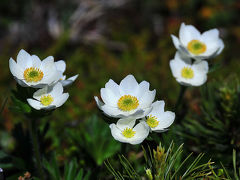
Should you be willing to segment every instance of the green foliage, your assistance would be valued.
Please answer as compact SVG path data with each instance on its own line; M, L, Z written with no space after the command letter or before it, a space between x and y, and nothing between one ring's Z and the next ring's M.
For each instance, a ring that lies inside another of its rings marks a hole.
M93 160L98 166L102 165L103 161L115 154L116 152L120 150L121 145L122 144L116 141L115 141L111 135L110 130L107 124L101 119L100 119L96 117L98 116L94 115L88 119L84 122L81 125L80 129L79 129L75 131L71 130L67 130L67 134L69 135L70 141L72 141L77 147L76 151L79 152L83 151L87 153L87 156L90 156Z
M51 161L46 161L48 160L44 159L43 164L49 175L49 179L54 180L58 180L62 179L67 180L88 180L90 175L90 172L84 173L84 170L81 168L80 167L76 159L75 158L69 162L65 162L64 169L64 171L62 171L58 164L55 153L52 157Z
M6 152L0 151L0 167L4 169L7 168L12 168L13 166L13 164L11 162L7 161L6 160L10 157L5 153Z
M19 85L17 85L17 89L12 91L13 96L12 94L11 99L13 103L13 107L12 105L11 109L12 110L19 113L29 113L31 112L31 108L28 104L26 98L30 97L31 96L33 92L30 91L32 91L31 88L24 88Z
M137 180L141 179L141 177L135 170L127 159L122 155L120 156L119 154L119 158L120 162L127 174L124 174L120 172L115 170L112 166L110 162L107 159L104 163L108 169L117 180L124 180L124 178L128 178L132 179Z
M232 157L231 153L232 149L239 149L240 132L239 128L240 124L240 103L239 99L240 95L240 91L239 80L231 78L224 83L218 83L216 82L208 83L204 86L201 89L202 100L200 105L200 112L192 112L191 114L181 121L181 125L178 126L177 134L185 138L187 142L191 143L191 148L198 152L206 152L206 150L211 149L211 150L208 154L215 159L222 162L230 164Z
M191 160L192 152L186 158L182 158L183 149L183 145L178 146L180 147L175 148L172 142L167 150L160 144L156 150L152 150L148 146L148 153L143 147L146 164L144 165L146 169L146 175L141 175L136 172L129 162L123 155L118 157L125 171L121 172L117 171L114 169L109 161L106 161L105 164L110 172L111 172L116 179L126 179L124 178L130 179L141 180L143 176L148 177L149 180L152 178L154 179L161 180L187 179L189 180L194 179L203 179L201 178L215 179L224 178L223 174L215 174L213 163L210 159L207 163L202 163L201 161L204 155L205 154L199 154L196 158Z

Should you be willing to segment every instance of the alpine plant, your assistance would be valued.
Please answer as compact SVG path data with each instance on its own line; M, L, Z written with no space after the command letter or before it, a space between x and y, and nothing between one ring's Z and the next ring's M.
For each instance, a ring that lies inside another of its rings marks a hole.
M17 56L16 61L11 58L10 57L9 64L10 71L19 85L23 87L38 88L38 90L34 93L32 97L27 98L27 101L31 107L37 110L51 110L59 107L63 105L69 97L69 93L63 93L63 87L71 85L76 79L79 75L76 75L67 79L65 75L63 75L66 69L66 65L65 61L61 60L54 63L54 57L50 56L41 61L37 55L31 55L22 49L19 52Z
M100 91L102 101L97 97L95 95L95 100L100 110L106 115L113 118L121 118L115 123L109 125L113 138L116 140L123 143L136 144L141 144L148 136L151 131L160 132L166 131L169 126L173 123L175 117L175 113L168 111L164 112L164 101L157 101L153 103L156 94L156 90L149 90L150 84L145 81L138 83L133 75L128 75L121 81L119 85L110 79Z

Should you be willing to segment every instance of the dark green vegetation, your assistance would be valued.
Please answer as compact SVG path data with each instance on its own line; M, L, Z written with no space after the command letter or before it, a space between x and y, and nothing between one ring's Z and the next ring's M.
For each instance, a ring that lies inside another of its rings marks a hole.
M77 81L65 91L70 92L70 97L64 106L44 117L35 121L39 138L40 149L45 173L49 179L58 179L63 176L65 180L71 180L77 177L85 179L113 179L113 175L104 164L111 165L120 178L124 175L131 176L133 168L135 180L140 176L146 176L145 169L150 168L152 173L158 174L173 178L188 177L204 172L201 177L208 176L213 179L217 177L238 179L240 135L239 131L240 119L240 85L238 81L240 73L240 61L239 49L240 39L239 2L232 0L209 1L205 0L170 0L166 1L152 0L120 0L115 3L111 0L99 4L98 1L84 1L79 4L74 1L55 0L50 2L46 1L20 0L1 0L0 5L0 140L0 167L4 169L8 179L14 179L28 171L34 176L38 176L33 163L37 160L33 156L32 146L27 128L27 118L22 113L28 113L32 110L12 92L16 83L9 71L8 62L10 57L16 58L18 52L22 47L30 53L39 55L42 59L49 55L53 55L56 60L65 59L67 64L66 75L72 75L79 74ZM175 50L169 34L177 34L181 22L195 25L199 30L203 31L213 28L218 28L225 43L225 48L220 56L210 61L211 71L208 75L208 82L199 88L188 88L185 92L182 103L178 106L177 117L176 121L167 132L151 136L142 145L147 152L149 162L144 160L144 153L141 146L123 145L112 138L108 125L98 111L93 96L99 95L100 89L110 78L118 82L128 74L133 74L138 81L147 80L151 85L151 89L157 89L157 99L166 101L166 110L173 110L180 90L180 86L171 75L168 61L174 57ZM161 161L155 163L150 157L148 148L156 150L161 141L161 147L172 149L166 164L161 165ZM196 167L203 166L196 171L190 171L192 163ZM181 164L192 151L193 153L180 169ZM160 166L159 173L154 170L156 166ZM128 162L132 165L132 171L128 170L129 166ZM170 145L173 140L175 144L174 148Z

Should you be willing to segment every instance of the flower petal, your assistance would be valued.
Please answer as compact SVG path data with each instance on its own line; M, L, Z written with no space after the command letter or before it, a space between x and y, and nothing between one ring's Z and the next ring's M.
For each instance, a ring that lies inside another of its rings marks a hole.
M138 98L139 100L145 93L145 92L149 91L150 84L146 81L142 81L139 85L138 90L136 94L136 95Z
M56 62L55 63L57 70L62 72L63 74L65 72L66 68L66 64L64 60L60 60Z
M107 115L111 117L123 117L121 116L122 112L116 107L113 107L105 104L101 106L101 110Z
M10 57L9 63L10 73L11 71L12 75L19 79L23 79L23 72L24 72L21 66L20 66L11 58Z
M46 86L43 88L38 90L33 94L33 98L39 100L40 100L41 96L49 93L50 91L49 87L47 86Z
M177 48L175 49L179 49L180 44L179 40L176 36L172 35L171 36L174 46Z
M78 73L77 75L71 77L66 80L63 80L67 77L65 76L62 77L63 81L62 79L60 82L63 86L64 87L70 86L76 79L78 77Z
M42 105L41 104L39 101L32 99L28 98L30 99L27 99L27 101L29 104L29 105L35 109L39 110L44 106Z
M117 104L120 97L115 96L115 94L110 89L106 88L101 88L100 93L101 93L101 97L104 103L108 105L113 107L117 107Z
M56 109L56 106L54 105L50 105L48 106L44 106L40 109L47 110L51 110Z
M135 132L136 130L136 133L134 137L130 139L130 142L128 143L135 145L135 144L139 144L143 142L144 140L145 139L146 139L149 133L150 128L148 126L144 121L142 121L136 125L133 129Z
M217 29L212 29L207 31L205 31L201 36L201 38L204 42L206 40L213 41L217 41L219 38L219 30Z
M186 25L183 23L182 22L179 33L179 38L182 43L186 48L188 44L191 40L197 39L196 40L200 39L201 34L200 33L194 26L190 25Z
M29 85L23 80L19 79L15 77L14 78L20 86L25 87L29 87Z
M25 51L26 50L21 49L18 54L17 57L17 64L20 64L18 65L25 69L26 68L32 65L31 59L31 55Z
M219 49L216 54L217 55L219 55L222 51L224 48L224 44L222 40L220 38L219 40Z
M120 83L119 88L120 86L120 91L121 95L131 95L135 96L138 89L138 83L133 75L129 75L125 77Z
M61 83L59 82L57 83L53 86L52 85L52 89L50 93L49 93L52 97L57 98L61 95L62 95L63 91L63 87Z
M144 116L144 111L142 109L130 111L129 112L127 111L122 111L119 109L115 107L110 106L105 104L106 105L102 105L100 109L108 116L116 118L124 118L128 117L128 118L132 117L133 118L140 118Z
M75 75L67 79L68 80L72 81L73 82L76 80L79 75L78 73L77 75Z
M104 104L102 101L101 102L97 96L94 96L94 98L96 102L96 103L100 110L101 109L102 111L102 107Z
M175 77L178 82L181 82L182 78L183 79L181 75L181 71L183 67L191 67L191 64L189 64L190 60L190 58L184 57L184 58L183 60L183 55L182 57L178 51L175 55L174 60L173 58L170 62L170 68L174 77ZM187 79L184 79L184 83L185 81Z
M193 79L189 82L191 86L200 86L204 84L207 80L207 76L206 73L200 72L196 73L194 74L196 74L194 78L195 79Z
M122 135L122 131L115 125L117 124L110 124L110 126L109 126L111 130L111 133L114 139L118 141L123 143L127 143L128 141L129 140Z
M166 112L159 114L159 117L158 115L157 119L159 122L158 126L154 128L152 128L153 131L164 130L164 129L169 127L174 121L175 117L175 113L170 111L166 111Z
M164 113L164 109L165 103L164 101L157 101L153 103L152 106L153 107L152 110L149 114L150 114L154 116L158 114Z
M141 98L139 101L139 108L145 108L150 107L155 98L156 92L156 90L152 90L154 91L149 91L145 92L145 93Z
M34 67L39 68L41 65L41 61L38 56L34 55L31 56L32 60L32 67Z
M51 71L54 66L56 70L56 65L55 65L53 56L50 56L46 58L42 61L40 68L41 69L45 71Z
M113 94L114 92L115 96L120 97L119 86L119 85L115 83L111 78L105 85L105 88L107 88L111 90Z
M134 118L122 118L124 119L120 119L116 122L118 123L116 124L119 129L124 130L126 127L133 128L134 124L135 126L136 119Z
M63 93L61 96L57 97L55 97L53 104L54 105L56 105L56 107L60 107L61 106L66 102L69 97L69 93Z
M51 85L59 80L62 75L61 71L55 71L57 70L53 68L51 72L46 72L45 76L43 78L40 82L41 83L44 85Z
M195 71L207 73L209 69L208 64L208 62L206 61L202 61L198 63L194 63L192 67L196 70Z

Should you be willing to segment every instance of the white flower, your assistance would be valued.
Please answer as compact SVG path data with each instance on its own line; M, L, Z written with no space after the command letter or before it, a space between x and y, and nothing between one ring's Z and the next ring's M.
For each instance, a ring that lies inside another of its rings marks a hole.
M133 75L129 75L123 79L120 83L120 85L116 84L113 80L110 79L106 84L104 89L103 87L101 90L101 97L103 101L102 103L95 95L95 99L99 108L107 115L113 117L119 117L121 118L126 117L133 116L136 118L141 118L145 116L150 112L152 107L151 106L154 99L155 98L156 90L150 91L149 88L149 83L145 81L142 81L139 85Z
M65 103L69 96L69 94L67 93L63 93L63 87L61 83L59 82L52 86L45 86L44 88L40 89L33 94L33 98L35 99L27 99L28 102L30 106L31 106L35 109L39 110L42 109L49 110L54 109L61 106Z
M11 58L10 57L9 64L10 70L16 80L21 86L28 87L28 86L36 88L41 88L45 86L46 85L50 85L58 81L61 75L61 72L57 70L56 66L55 66L53 57L51 56L48 57L42 61L40 60L38 56L29 54L25 51L24 50L20 50L17 57L17 63Z
M186 56L183 60L182 58L178 52L175 55L174 59L170 61L170 67L173 75L180 84L188 86L200 86L206 82L207 78L208 69L208 65L207 61L203 61L197 62L196 61L192 64L190 58L186 58Z
M66 78L65 74L64 76L63 73L64 73L66 69L66 65L65 61L61 60L60 60L56 62L55 63L57 70L62 72L62 75L60 78L60 81L63 86L63 87L71 85L76 79L78 76L78 75L73 76L67 79Z
M152 131L160 132L165 131L165 129L169 127L174 121L175 117L175 113L170 111L168 111L164 112L164 108L165 104L164 101L157 101L152 104L153 108L151 112L147 115L146 121L147 125L151 128Z
M111 133L115 140L125 143L135 144L139 144L148 136L149 132L149 128L147 124L143 121L142 121L139 123L134 127L136 119L128 118L126 119L119 119L117 123L118 124L110 124Z
M190 25L186 25L182 23L180 28L179 35L179 40L176 36L172 35L171 35L173 42L176 48L182 53L188 57L189 57L202 60L202 59L206 59L214 57L221 53L224 47L224 43L223 42L219 37L219 31L216 29L212 29L205 32L201 34L194 26Z

